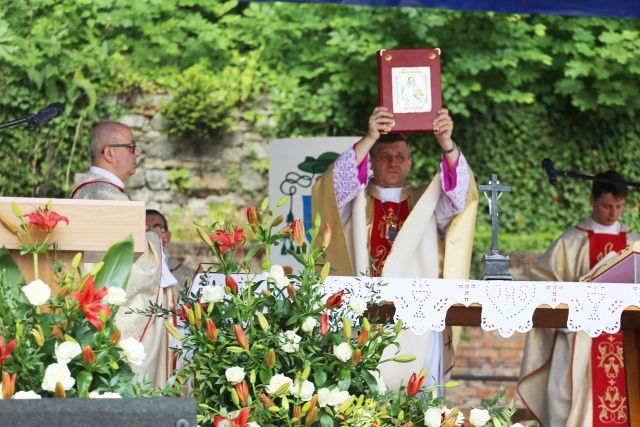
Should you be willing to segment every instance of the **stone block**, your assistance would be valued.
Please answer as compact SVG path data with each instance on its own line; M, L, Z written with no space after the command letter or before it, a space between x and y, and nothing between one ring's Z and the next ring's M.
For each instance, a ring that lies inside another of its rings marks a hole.
M168 178L168 171L164 170L145 170L145 179L148 187L152 190L158 191L159 190L170 190L170 184Z
M195 398L152 398L122 399L86 399L72 398L62 399L47 398L32 400L0 400L0 425L5 426L38 427L44 426L51 427L105 427L118 426L141 427L195 427L197 408Z
M138 114L132 114L130 115L126 115L119 118L120 122L133 129L143 129L148 119L144 115Z

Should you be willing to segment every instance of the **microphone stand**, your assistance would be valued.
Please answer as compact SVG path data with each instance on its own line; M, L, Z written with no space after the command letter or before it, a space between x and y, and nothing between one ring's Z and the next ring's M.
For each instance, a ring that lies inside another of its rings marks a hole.
M1 129L17 125L26 122L31 121L34 116L35 115L31 115L24 118L11 121L0 124L0 129Z
M605 182L615 184L622 184L631 187L640 188L640 183L618 180L602 177L598 177L576 173L568 171L564 171L556 170L556 176L562 176L569 177L586 180Z

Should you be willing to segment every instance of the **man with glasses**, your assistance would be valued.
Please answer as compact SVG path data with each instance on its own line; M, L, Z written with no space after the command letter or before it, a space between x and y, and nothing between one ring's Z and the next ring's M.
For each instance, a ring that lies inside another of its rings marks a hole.
M90 141L91 165L88 173L76 175L72 197L78 199L130 200L124 193L125 181L136 172L137 159L140 155L140 151L136 146L132 131L124 124L112 122L99 123L94 129Z
M393 114L383 107L376 107L370 117L366 135L337 159L313 186L313 212L319 212L323 222L331 225L333 236L327 251L327 259L336 270L335 274L345 276L364 275L412 278L468 278L477 206L477 193L472 174L463 155L451 137L454 124L446 109L441 109L434 121L436 139L442 151L440 167L430 185L417 188L407 185L407 178L412 166L410 141L403 134L388 134L393 131L394 121ZM406 382L412 372L419 372L424 365L429 366L428 385L444 383L453 364L454 347L450 345L451 330L445 330L446 346L442 333L430 331L418 337L408 330L401 333L399 353L416 355L416 360L410 364L384 363L380 367L383 378L389 387L397 391L400 381Z
M146 357L142 364L132 366L133 371L140 376L146 376L146 381L152 381L157 388L163 387L171 374L171 355L169 351L169 336L164 327L162 319L135 314L136 310L147 310L151 301L167 309L173 308L173 294L171 288L178 284L163 260L162 243L158 235L153 231L147 231L145 251L134 263L126 289L127 300L116 316L116 325L121 332L122 338L134 337L144 344ZM93 130L90 141L91 165L89 172L76 175L71 198L78 199L109 200L129 201L129 197L124 192L125 181L136 172L136 163L140 153L135 143L132 131L124 124L113 122L105 122L97 125Z

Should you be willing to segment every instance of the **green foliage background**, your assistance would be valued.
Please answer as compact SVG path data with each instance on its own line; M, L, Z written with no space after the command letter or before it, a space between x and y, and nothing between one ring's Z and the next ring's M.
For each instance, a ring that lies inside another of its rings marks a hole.
M533 16L407 8L377 8L321 4L256 3L210 0L65 0L0 0L0 121L23 117L56 100L67 104L63 117L33 132L20 127L0 131L0 156L4 159L0 181L0 196L66 196L73 174L88 165L88 131L99 118L115 119L134 104L135 95L172 93L172 102L159 106L170 122L169 132L180 134L192 144L213 144L241 116L267 137L350 135L364 131L368 115L376 103L376 51L380 49L431 47L442 48L443 100L457 123L454 133L480 183L488 181L495 172L514 191L500 199L500 238L502 250L541 250L563 230L587 214L590 183L561 177L556 188L547 184L539 163L545 156L554 159L557 169L593 174L611 167L623 173L628 180L640 181L635 165L639 139L640 24L635 20ZM439 153L431 135L416 135L415 182L423 181L435 174ZM489 248L489 220L486 202L481 202L477 248ZM624 220L633 227L640 228L638 197L632 190Z

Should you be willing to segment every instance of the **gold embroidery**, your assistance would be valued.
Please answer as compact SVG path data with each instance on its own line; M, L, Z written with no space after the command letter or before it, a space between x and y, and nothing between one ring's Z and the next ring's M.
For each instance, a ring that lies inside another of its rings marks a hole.
M598 396L598 417L601 423L623 424L627 423L628 416L627 411L626 398L622 396L617 386L615 386L615 381L624 366L623 349L620 342L615 342L615 335L611 335L607 338L608 342L599 342L597 349L598 369L603 369L610 385L605 390L604 395Z
M606 243L602 251L598 253L597 257L596 255L596 260L599 261L607 254L610 252L614 251L614 247L612 242L607 242L609 243Z
M383 215L381 220L378 226L380 234L380 238L385 238L389 241L389 229L394 228L396 232L399 231L403 223L399 218L399 210L397 215L393 207L388 207L386 214Z

